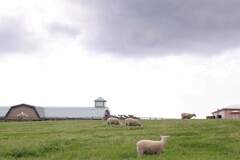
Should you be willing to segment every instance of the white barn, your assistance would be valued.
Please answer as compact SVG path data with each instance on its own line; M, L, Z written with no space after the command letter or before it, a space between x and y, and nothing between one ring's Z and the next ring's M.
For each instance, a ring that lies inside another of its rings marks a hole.
M238 105L232 105L224 107L225 108L217 109L216 111L212 112L213 116L220 119L240 119L240 105L236 104Z
M36 106L25 104L21 104L9 107L0 107L0 119L5 120L3 121L33 120L58 120L79 119L90 119L97 120L106 119L111 116L110 111L106 106L106 102L107 101L100 97L99 98L95 100L95 106L93 107L46 107Z

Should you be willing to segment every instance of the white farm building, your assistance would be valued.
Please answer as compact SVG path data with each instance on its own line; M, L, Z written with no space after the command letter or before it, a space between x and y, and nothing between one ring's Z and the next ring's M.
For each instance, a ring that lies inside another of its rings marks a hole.
M24 120L25 121L30 120L28 121L41 120L58 120L79 119L90 119L97 120L106 119L110 116L110 112L108 108L107 106L106 108L106 102L107 101L100 97L95 100L95 106L93 107L48 107L36 106L25 104L20 104L9 107L0 107L0 119L6 121L20 121Z

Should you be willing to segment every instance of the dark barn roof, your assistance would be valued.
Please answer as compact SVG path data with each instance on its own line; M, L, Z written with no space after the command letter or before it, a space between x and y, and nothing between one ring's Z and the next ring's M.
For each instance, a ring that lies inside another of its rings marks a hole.
M11 111L12 110L15 108L22 107L22 106L33 109L38 117L39 119L40 117L40 116L37 110L36 111L36 107L31 105L26 104L22 103L24 104L21 104L13 106L10 108L5 116L6 118Z

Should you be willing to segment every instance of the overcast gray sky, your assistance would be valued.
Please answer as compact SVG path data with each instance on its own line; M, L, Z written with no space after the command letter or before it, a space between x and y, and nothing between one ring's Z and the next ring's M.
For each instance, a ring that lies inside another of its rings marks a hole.
M219 108L234 104L239 104L240 58L240 9L239 11L240 1L236 0L115 0L52 0L44 1L37 0L33 1L29 0L0 0L0 106L9 106L24 103L39 106L94 106L93 100L101 96L108 101L107 104L113 114L133 114L137 116L154 116L166 118L179 118L182 112L193 112L197 114L197 118L203 118Z

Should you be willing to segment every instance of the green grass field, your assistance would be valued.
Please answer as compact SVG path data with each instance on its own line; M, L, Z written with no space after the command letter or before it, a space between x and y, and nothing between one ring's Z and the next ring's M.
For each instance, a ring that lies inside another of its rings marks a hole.
M195 119L193 120L141 120L143 128L130 129L128 130L123 127L109 128L106 127L105 121L86 120L78 121L51 121L29 122L4 122L0 123L0 159L20 159L24 160L41 159L50 159L57 160L61 159L102 160L120 160L137 159L136 142L142 139L147 139L156 140L160 139L160 135L171 135L166 149L159 159L172 160L240 160L240 120L199 120ZM157 159L156 156L148 155L142 158L147 160Z

